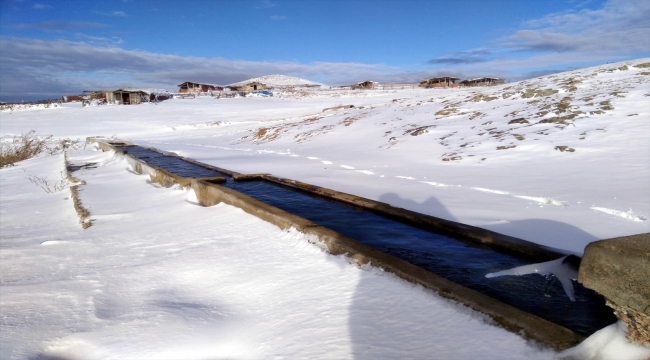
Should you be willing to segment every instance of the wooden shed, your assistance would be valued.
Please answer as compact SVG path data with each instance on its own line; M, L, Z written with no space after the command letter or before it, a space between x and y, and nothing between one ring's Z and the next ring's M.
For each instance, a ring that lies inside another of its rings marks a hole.
M428 88L439 88L456 87L459 85L454 82L461 79L455 77L449 76L444 76L442 77L437 77L424 80L420 82L419 87Z
M219 85L209 84L194 82L190 82L188 81L178 85L178 93L197 93L215 91L222 91L225 87Z
M351 89L372 89L376 87L379 83L374 81L366 80L367 81L363 81L351 86Z
M104 93L107 104L130 105L140 104L144 102L154 102L169 99L172 95L164 91L133 89L116 89L118 90L106 91Z
M105 94L107 103L111 104L128 105L141 104L145 94L143 91L134 89L116 89L118 90L108 91Z

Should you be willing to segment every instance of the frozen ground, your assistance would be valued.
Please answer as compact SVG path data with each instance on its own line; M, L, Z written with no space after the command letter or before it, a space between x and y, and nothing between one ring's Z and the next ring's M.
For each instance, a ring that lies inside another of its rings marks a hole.
M360 269L324 252L298 232L283 232L230 206L198 207L188 190L158 188L128 171L125 163L89 148L70 153L72 161L98 162L99 167L75 173L89 184L82 186L81 199L92 214L94 226L82 231L66 190L48 193L25 177L37 175L58 183L63 164L61 157L41 157L0 171L0 268L1 358L37 358L37 354L67 358L473 358L552 358L558 355L531 345L517 336L484 323L481 318L422 289L372 269ZM287 91L273 98L175 99L155 105L82 107L77 104L0 113L0 134L5 137L35 129L39 134L74 139L90 136L113 136L170 151L239 172L268 172L383 201L436 216L480 226L580 254L588 241L649 231L650 175L649 69L630 66L650 62L650 58L612 64L487 89L366 91ZM650 354L628 344L614 325L596 334L572 352L579 357L641 359ZM322 112L324 108L354 103L355 108Z

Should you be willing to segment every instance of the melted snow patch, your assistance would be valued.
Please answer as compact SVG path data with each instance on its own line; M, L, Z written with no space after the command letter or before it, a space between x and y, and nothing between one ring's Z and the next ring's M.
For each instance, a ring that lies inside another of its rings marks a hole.
M330 161L320 161L324 164L334 164Z
M545 205L565 206L569 206L568 205L560 201L545 197L538 197L522 196L516 195L518 196L514 196L514 197L532 201Z
M623 218L627 220L630 220L638 222L646 221L647 220L644 216L635 215L631 209L627 211L622 211L611 209L600 207L591 207L592 210L600 211L605 213Z
M307 157L307 159L314 160L320 159L317 157Z
M354 167L346 165L341 165L339 166L345 169L352 170L356 169Z
M374 175L374 172L373 172L369 170L355 170L358 172L368 175Z
M396 178L400 178L410 180L415 180L415 178L414 177L404 176L395 176Z

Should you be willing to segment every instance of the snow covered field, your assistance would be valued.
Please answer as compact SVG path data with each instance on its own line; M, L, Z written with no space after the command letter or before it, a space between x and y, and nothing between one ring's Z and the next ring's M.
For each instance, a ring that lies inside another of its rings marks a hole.
M69 152L71 162L98 162L98 168L81 170L74 175L86 181L79 196L94 220L94 226L82 231L66 190L49 194L25 178L34 174L59 181L63 157L41 157L1 170L0 308L2 317L1 358L30 358L39 353L66 358L470 358L551 358L557 355L525 342L522 338L482 322L481 317L422 289L372 269L359 269L342 258L328 255L299 233L281 231L226 204L210 208L197 207L190 190L157 188L129 171L125 162L90 148ZM40 134L76 140L91 136L112 136L169 151L241 173L267 172L382 201L412 210L489 229L579 254L589 241L650 231L650 146L650 69L631 66L650 61L643 59L543 77L493 88L440 90L424 89L357 91L285 91L272 98L176 99L157 104L82 107L78 104L0 113L0 136L7 137L34 129ZM628 351L605 350L631 359L649 355L624 343L614 325L577 350L584 356L610 358L613 353L592 353L611 340ZM349 104L356 108L326 111L322 109Z

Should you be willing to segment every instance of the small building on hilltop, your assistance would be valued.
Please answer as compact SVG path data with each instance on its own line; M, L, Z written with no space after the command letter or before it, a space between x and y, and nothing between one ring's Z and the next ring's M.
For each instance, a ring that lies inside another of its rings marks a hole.
M363 81L351 86L352 91L353 90L358 89L372 89L376 88L379 83L374 81L366 80L368 81Z
M478 78L466 80L461 81L460 84L463 86L469 87L482 86L489 86L500 85L505 83L504 79L489 77L481 77L479 78Z
M209 84L194 82L190 82L188 81L178 85L178 93L199 93L203 92L204 93L212 91L223 91L224 87L219 85Z
M461 79L455 77L449 76L445 76L441 77L436 77L424 80L420 82L419 87L428 88L453 88L459 86L454 82Z

